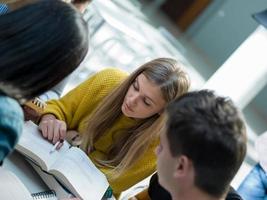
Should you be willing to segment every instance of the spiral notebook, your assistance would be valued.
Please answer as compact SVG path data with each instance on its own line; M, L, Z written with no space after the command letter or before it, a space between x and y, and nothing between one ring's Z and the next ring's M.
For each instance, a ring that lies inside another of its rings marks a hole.
M31 194L31 195L33 198L33 200L57 200L56 194L55 191L51 190L47 191L45 191Z

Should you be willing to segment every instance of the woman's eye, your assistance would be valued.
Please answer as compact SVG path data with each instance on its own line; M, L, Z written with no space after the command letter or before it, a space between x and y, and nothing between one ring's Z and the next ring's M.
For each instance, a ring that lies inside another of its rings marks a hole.
M150 103L145 100L144 99L144 103L146 106L150 106Z
M133 85L133 88L137 91L138 91L138 87L136 81L134 81L132 85Z

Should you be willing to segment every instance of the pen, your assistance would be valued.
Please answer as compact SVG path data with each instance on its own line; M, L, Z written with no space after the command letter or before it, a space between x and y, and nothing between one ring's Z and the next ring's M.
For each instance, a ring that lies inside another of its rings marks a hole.
M54 152L59 144L64 142L64 140L62 139L58 141L57 141L53 146L49 153L50 153L50 154Z

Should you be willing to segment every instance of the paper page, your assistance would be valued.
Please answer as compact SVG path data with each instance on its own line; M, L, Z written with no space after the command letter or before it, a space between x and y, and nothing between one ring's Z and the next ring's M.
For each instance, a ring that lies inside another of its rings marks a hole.
M47 185L50 189L55 191L57 195L58 199L67 199L73 197L70 193L63 188L56 179L54 175L51 175L41 170L39 166L37 166L33 163L30 160L29 162L34 169L40 176L42 179Z
M27 189L21 181L11 172L3 168L0 168L0 199L6 200L10 199L15 200L28 200L32 199L30 192Z
M59 174L64 174L65 178L61 175L56 177L63 182L68 182L69 185L64 185L67 187L76 195L85 200L100 200L103 196L105 192L109 185L109 184L104 174L98 169L95 166L89 158L80 148L72 147L65 155L62 159L53 166L57 171L55 173ZM72 186L70 188L70 182ZM53 169L52 172L54 173Z
M53 144L48 141L42 137L41 133L39 132L38 127L37 125L30 121L29 121L24 124L22 136L21 136L19 141L15 148L20 152L28 157L35 162L37 162L44 170L48 171L48 170L56 160L58 160L64 153L65 152L69 150L69 146L64 140L64 145L62 146L60 150L57 150L52 153L50 153L51 149L53 148Z

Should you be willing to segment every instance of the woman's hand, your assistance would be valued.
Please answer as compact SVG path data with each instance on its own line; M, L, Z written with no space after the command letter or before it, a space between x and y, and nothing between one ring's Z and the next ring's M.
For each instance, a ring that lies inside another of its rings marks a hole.
M40 122L39 125L39 129L41 132L44 138L45 138L50 141L54 144L58 141L60 140L64 140L66 137L66 129L67 131L66 123L63 121L56 119L57 118L53 115L51 114L47 114L42 117ZM59 145L57 147L58 150L63 144L64 143L59 143Z

